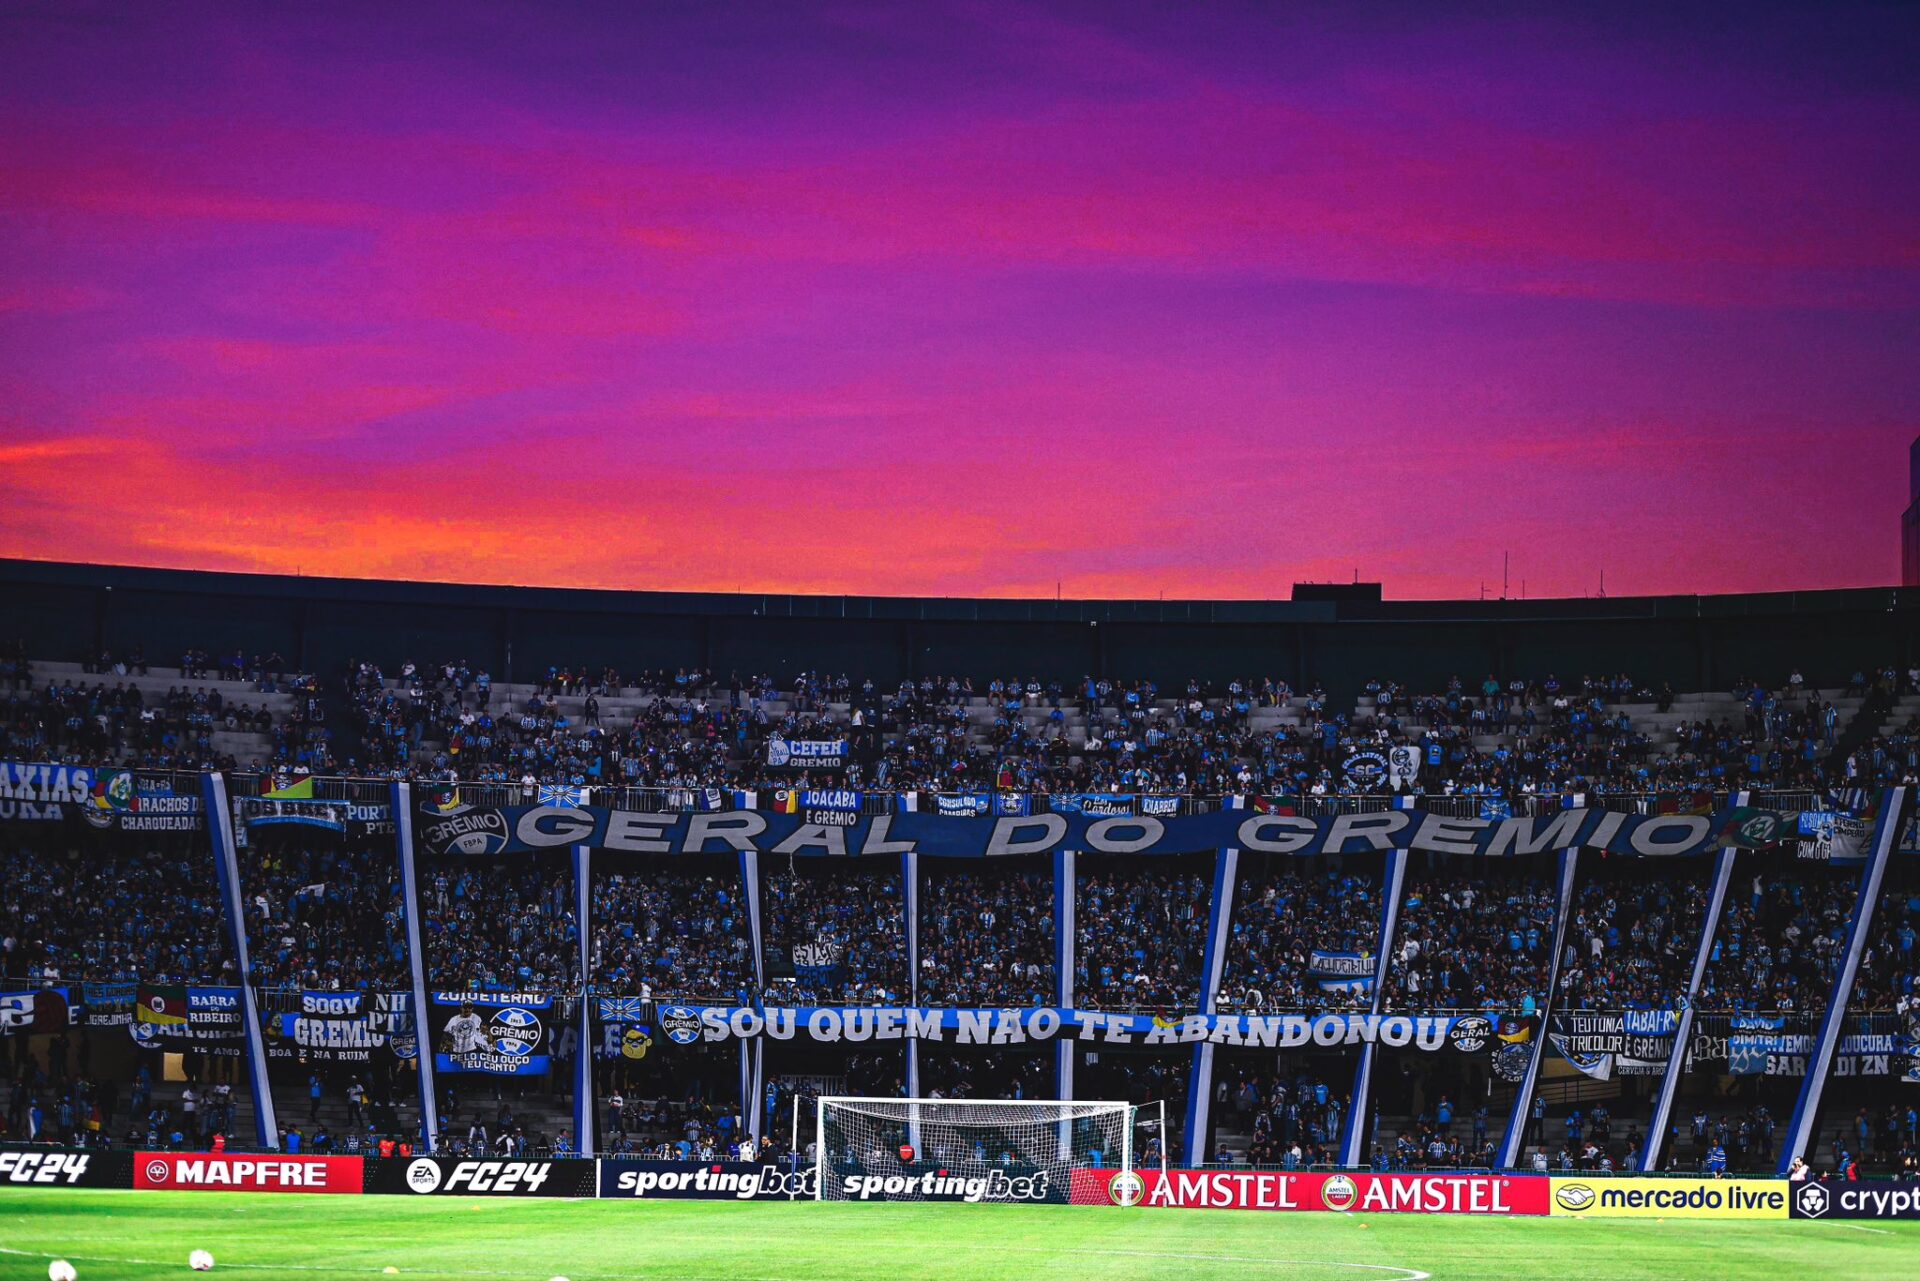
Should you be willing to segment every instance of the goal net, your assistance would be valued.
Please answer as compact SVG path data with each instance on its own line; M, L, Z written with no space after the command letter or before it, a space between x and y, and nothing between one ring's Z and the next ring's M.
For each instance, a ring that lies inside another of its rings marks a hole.
M1145 1150L1156 1169L1164 1165L1164 1102L1138 1107L1122 1102L1026 1101L821 1097L817 1103L814 1155L819 1199L913 1201L1067 1202L1075 1169L1133 1172L1137 1156Z

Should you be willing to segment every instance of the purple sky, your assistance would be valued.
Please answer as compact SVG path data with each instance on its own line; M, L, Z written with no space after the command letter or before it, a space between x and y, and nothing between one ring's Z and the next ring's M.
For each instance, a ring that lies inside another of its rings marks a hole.
M1908 443L1920 430L1920 10L1762 7L1706 18L1619 9L1589 19L1483 6L1444 20L1426 8L929 5L857 6L101 6L12 3L0 22L0 555L270 571L648 588L1026 595L1274 596L1296 578L1383 578L1392 596L1472 596L1499 579L1503 549L1532 594L1632 593L1842 586L1894 582Z

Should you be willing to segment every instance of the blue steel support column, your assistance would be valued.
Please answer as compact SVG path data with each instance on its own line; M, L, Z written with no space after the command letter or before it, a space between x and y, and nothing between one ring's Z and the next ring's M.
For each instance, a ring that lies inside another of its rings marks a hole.
M1847 948L1819 1031L1780 1155L1778 1172L1788 1174L1794 1157L1804 1157L1812 1149L1817 1113L1845 1019L1845 1015L1886 873L1904 821L1910 789L1897 786L1882 793L1867 860L1849 928Z
M1735 848L1729 847L1717 851L1709 900L1696 955L1676 1025L1674 1042L1659 1089L1643 1146L1639 1169L1643 1172L1657 1171L1668 1133L1672 1110L1686 1067L1695 1007L1708 965L1731 882L1736 856ZM1736 807L1749 805L1749 793L1741 792L1733 800Z
M1387 851L1383 879L1383 902L1375 972L1373 977L1370 1012L1377 1017L1382 1011L1391 950L1396 938L1399 912L1403 894L1408 852L1400 847ZM1370 1104L1370 1083L1376 1050L1376 1042L1368 1041L1361 1046L1341 1144L1340 1164L1350 1167L1361 1165L1368 1128L1366 1121Z
M257 1002L252 981L232 816L224 775L214 771L203 776L203 799L229 939L239 975L246 1064L254 1103L256 1140L263 1149L279 1150L280 1141Z
M1237 871L1238 849L1226 848L1217 854L1198 1013L1210 1015L1216 1012L1217 997L1223 971ZM1202 1041L1195 1046L1189 1086L1183 1152L1187 1168L1198 1168L1206 1158L1205 1143L1210 1116L1215 1046L1209 1041Z
M919 853L910 849L901 855L903 922L909 971L907 988L908 1006L918 1007L919 941ZM918 1038L908 1037L905 1043L905 1090L909 1098L920 1098L920 1046ZM919 1110L916 1106L909 1109L908 1142L917 1152L921 1145Z
M575 882L575 910L580 949L579 1028L579 1047L576 1056L573 1098L576 1151L583 1157L594 1156L597 1103L593 1068L595 1046L592 1039L591 993L590 874L591 847L583 844L573 847L573 867Z
M1536 1032L1527 1071L1516 1091L1515 1102L1500 1146L1498 1168L1513 1168L1518 1161L1530 1113L1547 1036L1547 1027L1558 986L1566 928L1570 913L1579 851L1575 848L1562 851L1559 856L1559 892L1547 997L1540 1011L1540 1024Z
M747 911L754 982L752 1005L761 1006L764 1000L765 986L760 881L757 849L747 848L739 853L742 890ZM764 1124L760 1094L763 1088L764 1054L760 1037L754 1037L750 1050L746 1040L741 1044L742 1060L741 1068L743 1101L742 1122L757 1144L763 1135Z
M426 1152L435 1151L438 1139L437 1098L434 1070L434 1050L429 1023L425 975L425 958L414 841L414 812L411 802L411 783L402 781L392 785L392 800L400 875L404 901L411 980L411 1009L417 1054L422 1142Z
M1054 853L1055 890L1054 921L1055 925L1056 1003L1061 1009L1073 1010L1077 997L1075 990L1075 908L1076 886L1075 853L1070 850L1059 850ZM1063 1034L1055 1040L1057 1099L1073 1100L1076 1042L1074 1036Z

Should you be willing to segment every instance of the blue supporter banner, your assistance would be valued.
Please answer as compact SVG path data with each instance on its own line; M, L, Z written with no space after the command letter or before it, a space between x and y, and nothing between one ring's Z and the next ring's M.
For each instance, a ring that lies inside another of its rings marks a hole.
M234 802L236 817L248 827L287 825L311 827L338 833L346 832L349 808L345 802L303 799L240 798Z
M756 1037L834 1042L917 1040L972 1045L1007 1045L1049 1041L1063 1037L1100 1044L1181 1045L1200 1043L1258 1048L1333 1047L1375 1044L1428 1051L1488 1052L1497 1046L1491 1017L1350 1014L1190 1015L1165 1016L1051 1008L981 1009L891 1007L748 1007L661 1005L656 1020L666 1039L677 1046Z
M848 744L846 739L821 740L787 739L775 737L767 741L766 761L767 767L799 770L814 769L838 769L845 766L848 755Z
M1056 795L1051 798L1051 808L1055 813L1099 817L1111 817L1132 816L1136 813L1137 798L1133 795L1098 793L1069 793Z
M485 992L434 992L429 1000L434 1038L434 1070L439 1073L474 1073L512 1076L545 1074L550 1066L546 1020L551 1017L552 997L544 994Z
M931 812L941 817L954 818L984 818L990 815L992 807L992 796L984 792L963 793L924 793L932 799Z
M864 816L850 810L813 808L797 813L750 811L683 813L519 805L502 809L422 810L415 837L423 851L436 856L517 853L561 849L580 843L619 852L682 854L755 850L776 856L897 856L908 853L964 858L1049 854L1062 849L1095 853L1175 855L1234 847L1252 853L1300 856L1402 849L1465 856L1516 857L1587 848L1628 857L1694 857L1719 847L1729 815L1636 815L1602 809L1566 809L1543 815L1498 819L1462 818L1409 809L1310 817L1228 808L1203 814L1098 816L1083 812L964 818L913 811ZM1001 792L996 806L1017 798Z
M1363 995L1371 992L1377 963L1371 954L1362 952L1325 951L1315 949L1309 955L1308 973L1315 978L1317 987L1321 992Z

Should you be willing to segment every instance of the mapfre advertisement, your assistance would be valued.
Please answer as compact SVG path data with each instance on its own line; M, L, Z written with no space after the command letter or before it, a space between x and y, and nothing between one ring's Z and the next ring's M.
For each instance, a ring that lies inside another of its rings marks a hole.
M329 1193L361 1193L363 1189L363 1164L360 1158L263 1154L166 1153L140 1152L135 1154L133 1186L138 1189Z
M1626 1177L1579 1178L1552 1177L1552 1215L1560 1217L1629 1217L1786 1219L1790 1184L1780 1180Z
M1506 1215L1546 1215L1549 1211L1550 1189L1544 1177L1461 1174L1438 1175L1261 1171L1226 1169L1123 1172L1103 1170L1074 1170L1071 1199L1074 1204L1253 1210Z

